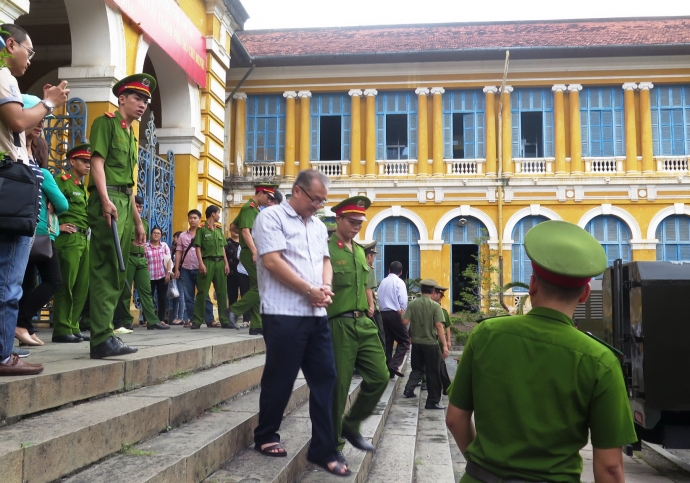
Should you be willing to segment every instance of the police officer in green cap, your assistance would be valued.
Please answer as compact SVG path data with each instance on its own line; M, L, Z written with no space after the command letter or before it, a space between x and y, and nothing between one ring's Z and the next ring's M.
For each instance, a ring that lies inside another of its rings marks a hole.
M375 323L367 315L369 304L366 294L370 268L367 264L364 249L352 240L361 231L362 221L366 221L365 212L372 202L364 196L354 196L343 201L330 209L336 214L336 229L329 239L329 250L333 272L333 303L327 307L333 342L337 376L334 392L332 416L339 462L346 463L342 453L345 438L356 448L366 451L373 451L375 447L360 435L360 423L372 414L390 379L384 352ZM354 368L361 374L363 379L357 399L352 404L348 413L343 417Z
M576 306L586 300L590 292L589 280L605 271L607 258L603 248L590 234L576 225L561 221L547 221L532 228L525 236L524 248L532 263L533 272L529 282L529 294L533 309L526 315L488 319L475 327L463 352L451 390L447 424L468 463L461 483L509 480L580 482L583 465L579 452L591 438L595 481L625 481L621 447L637 441L626 389L619 360L608 347L574 328L572 318ZM471 420L474 411L475 428Z
M445 338L449 348L451 347L452 343L450 328L452 324L448 311L441 305L441 309L442 310L444 319L443 324ZM451 384L451 382L446 365L445 360L441 362L441 381L443 389L443 394L447 396L447 391ZM440 304L445 296L445 292L449 288L438 285L434 287L434 292L431 299Z
M275 199L276 184L262 183L255 185L255 196L243 206L238 215L232 223L239 228L240 261L247 271L250 283L250 287L240 300L234 303L229 310L229 320L232 327L237 328L237 318L246 312L250 312L250 335L262 335L262 327L260 311L260 303L256 265L257 251L251 232L256 218L262 208L268 205L271 200Z
M87 208L88 194L82 178L90 173L91 148L89 143L75 146L65 154L71 168L69 172L55 176L56 184L68 201L69 207L67 211L59 215L60 233L55 242L63 282L53 298L53 342L79 342L90 339L82 333L79 326L79 319L85 304L89 289L89 252Z
M361 245L365 252L366 261L370 269L366 289L366 293L369 306L367 313L368 317L374 321L379 331L379 337L383 346L385 347L385 334L378 301L376 290L378 283L375 273L374 266L374 261L377 253L376 248L377 241L374 241L368 244Z
M89 225L91 229L90 272L91 358L101 358L122 355L136 352L136 348L125 345L121 340L113 335L113 320L116 307L125 285L125 273L119 271L116 248L111 229L111 220L116 220L119 232L119 242L124 260L128 260L131 241L140 246L145 244L145 231L134 201L134 189L135 182L133 174L138 155L138 143L131 123L141 118L148 106L152 92L156 87L156 80L148 74L137 74L124 78L115 84L112 90L118 101L118 110L96 118L91 128L92 169L89 184L90 195L87 209Z

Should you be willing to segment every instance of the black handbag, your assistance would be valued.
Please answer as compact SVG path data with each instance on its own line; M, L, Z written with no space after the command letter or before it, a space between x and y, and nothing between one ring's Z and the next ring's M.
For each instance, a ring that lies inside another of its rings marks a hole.
M0 162L0 235L34 236L39 214L39 187L37 179L31 167L20 162L16 162L6 154ZM15 145L19 145L19 136L15 134Z
M29 257L29 262L40 262L48 260L52 258L53 252L51 239L49 235L36 235L34 238Z

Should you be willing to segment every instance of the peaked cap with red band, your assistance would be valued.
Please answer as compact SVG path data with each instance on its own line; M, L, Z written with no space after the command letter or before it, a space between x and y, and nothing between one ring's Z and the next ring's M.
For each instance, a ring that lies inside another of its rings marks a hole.
M255 194L258 194L260 192L265 192L269 197L274 198L275 198L275 192L279 185L278 184L262 183L260 184L256 184L255 187Z
M364 196L354 196L343 201L331 208L331 211L334 212L337 217L344 216L360 221L367 221L365 215L366 209L368 209L371 204L371 200Z
M602 273L608 265L606 253L600 243L589 233L577 225L562 221L548 221L539 224L530 229L525 237L524 246L526 252L532 263L534 273L543 279L555 285L567 288L573 288L585 286L592 278Z
M128 76L122 79L113 86L112 90L113 94L117 97L127 90L140 93L150 98L152 92L157 88L157 82L153 76L143 73Z
M75 146L66 153L66 158L68 159L79 158L91 160L90 159L92 155L90 143L84 143Z

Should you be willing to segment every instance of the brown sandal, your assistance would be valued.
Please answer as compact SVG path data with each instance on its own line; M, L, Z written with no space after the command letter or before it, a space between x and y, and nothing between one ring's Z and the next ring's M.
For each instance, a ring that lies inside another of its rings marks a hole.
M210 328L220 328L221 326L220 322L216 321L215 321L211 323L207 323L207 327Z

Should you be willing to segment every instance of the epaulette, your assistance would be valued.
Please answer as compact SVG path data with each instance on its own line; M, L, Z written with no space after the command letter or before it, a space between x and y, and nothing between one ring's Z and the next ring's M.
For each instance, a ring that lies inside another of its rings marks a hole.
M253 208L255 208L254 202L253 201L249 203L249 206Z
M113 118L115 117L115 113L111 112L107 112L104 114L106 117Z
M624 353L602 340L595 336L590 332L584 332L587 336L605 346L614 353L618 359L622 361L625 357Z
M340 240L338 240L337 244L340 249L343 249L344 247L344 243Z
M71 174L66 174L68 173L64 174L61 177L62 180L65 181L69 180L71 178Z

